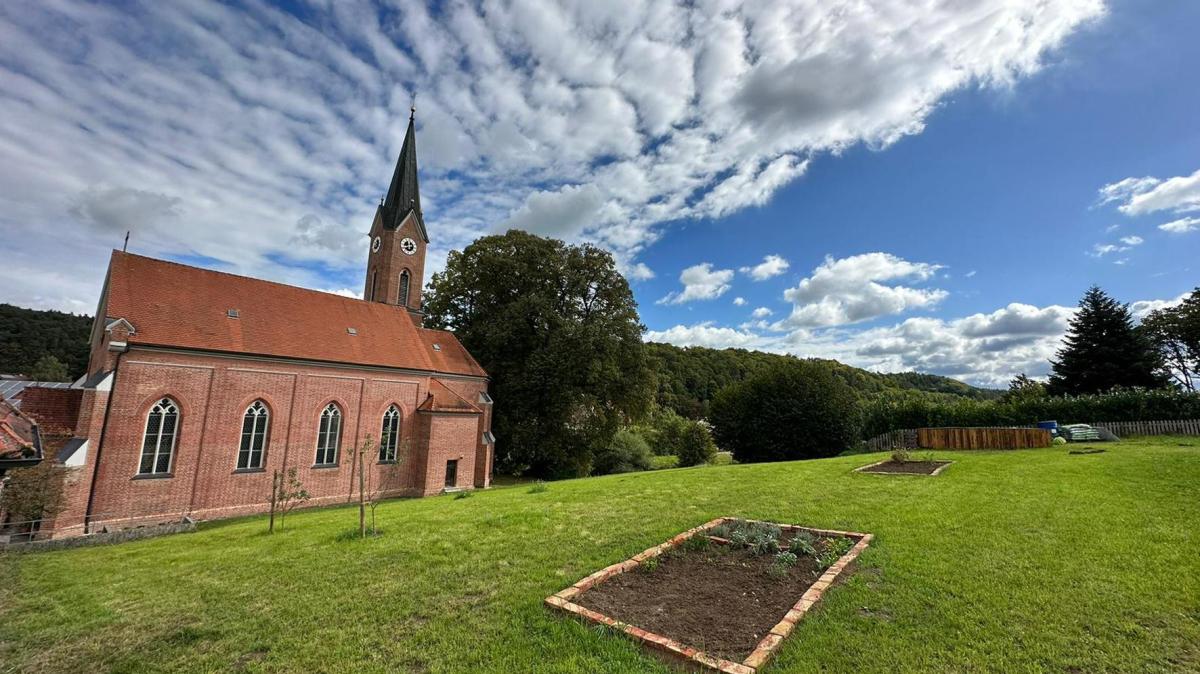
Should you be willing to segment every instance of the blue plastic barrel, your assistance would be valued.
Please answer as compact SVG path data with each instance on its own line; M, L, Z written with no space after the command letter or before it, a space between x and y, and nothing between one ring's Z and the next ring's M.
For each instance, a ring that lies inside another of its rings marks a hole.
M1057 430L1058 426L1057 421L1038 421L1037 424L1037 428L1049 430L1053 432Z

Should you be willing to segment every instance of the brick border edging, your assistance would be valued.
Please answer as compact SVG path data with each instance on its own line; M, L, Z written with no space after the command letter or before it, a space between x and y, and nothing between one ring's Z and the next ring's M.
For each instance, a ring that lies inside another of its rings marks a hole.
M955 462L947 460L936 460L945 462L931 473L914 473L875 471L869 469L890 462L892 459L884 459L884 460L856 468L851 472L859 472L868 474L883 475L905 475L921 477L932 477L937 476L948 467Z
M546 598L544 604L584 619L622 631L644 645L689 663L727 674L755 674L774 654L799 621L833 583L841 572L865 550L873 538L872 534L787 525L733 517L720 517L676 535L666 542L650 548L626 560L609 566L582 579L571 586ZM609 578L633 569L645 560L656 557L678 546L695 535L709 530L725 522L734 520L778 526L784 531L806 531L818 534L844 536L858 538L856 544L825 571L803 594L799 600L740 663L713 656L702 651L668 638L619 621L609 616L593 611L571 601L578 595Z

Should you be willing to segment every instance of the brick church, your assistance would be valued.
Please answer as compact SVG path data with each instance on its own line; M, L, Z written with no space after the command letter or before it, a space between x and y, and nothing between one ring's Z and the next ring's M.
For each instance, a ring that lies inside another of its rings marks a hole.
M414 123L412 116L385 200L379 204L369 235L369 252L362 300L113 251L91 335L88 375L70 389L25 389L21 410L38 421L44 434L61 440L45 456L67 468L67 508L53 522L55 537L182 519L210 519L266 511L274 472L295 468L314 505L357 500L360 453L368 489L390 495L418 496L489 485L494 452L487 375L451 332L422 328L421 295L428 236L420 205Z

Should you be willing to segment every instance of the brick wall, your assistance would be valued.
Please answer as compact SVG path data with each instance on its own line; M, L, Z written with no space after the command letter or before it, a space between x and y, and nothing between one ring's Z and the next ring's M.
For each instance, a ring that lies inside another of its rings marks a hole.
M429 376L207 355L167 353L134 349L122 356L113 386L93 502L93 520L110 528L177 519L186 514L202 520L264 511L268 507L272 471L296 467L300 481L312 495L311 506L357 500L358 447L368 437L372 445L363 462L369 488L382 486L389 495L438 493L443 489L446 459L458 459L459 486L480 485L475 467L479 451L480 415L428 415L415 412L429 388ZM171 473L163 477L137 477L147 412L162 397L170 397L179 406L179 428ZM236 471L243 413L254 400L262 400L270 412L270 427L262 471ZM332 401L342 412L342 435L337 464L331 467L314 467L316 440L321 410ZM394 404L401 412L400 465L379 464L378 447L383 413ZM92 433L87 465L79 471L80 495L94 465L104 400L90 406L85 397L79 428L87 421ZM460 380L477 392L486 383ZM81 519L73 508L71 519ZM89 391L86 396L108 395Z
M83 390L79 389L36 387L32 386L21 390L20 399L22 412L35 420L41 428L43 435L70 433L75 429L78 420Z

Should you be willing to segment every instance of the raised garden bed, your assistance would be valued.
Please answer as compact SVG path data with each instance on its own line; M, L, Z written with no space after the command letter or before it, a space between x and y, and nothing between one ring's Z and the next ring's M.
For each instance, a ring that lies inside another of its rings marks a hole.
M857 472L884 474L902 474L936 476L952 463L951 461L925 460L919 460L897 461L892 458L857 468Z
M871 534L817 529L721 517L676 536L625 561L603 569L546 599L547 605L626 633L654 651L684 664L732 674L751 674L764 665L797 623L871 541Z

